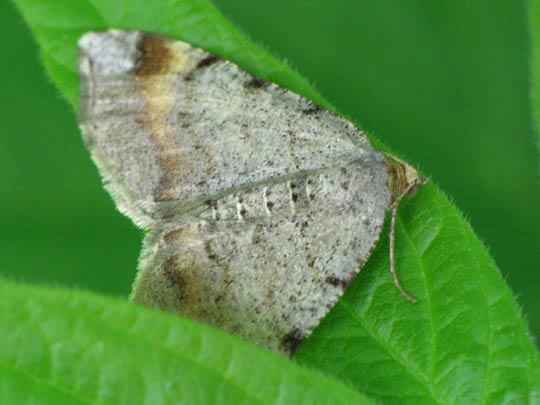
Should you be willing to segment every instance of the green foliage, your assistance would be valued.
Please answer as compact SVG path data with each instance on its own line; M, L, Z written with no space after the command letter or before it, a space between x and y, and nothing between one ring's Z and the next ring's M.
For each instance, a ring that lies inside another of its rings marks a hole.
M75 290L32 287L1 281L0 292L3 298L0 302L0 338L2 342L0 353L0 402L4 404L46 403L55 404L93 403L134 404L142 403L153 404L308 404L317 403L332 404L371 403L359 393L341 383L316 372L302 368L278 356L255 347L207 326L110 299Z
M535 122L538 146L540 149L540 0L529 0L528 3L529 28L530 32L530 50L531 54L530 58L531 62L531 96L533 100L533 118Z
M371 259L347 293L296 356L299 363L337 377L356 390L385 403L409 403L460 402L465 403L540 402L540 362L514 298L485 249L460 214L433 183L428 185L414 199L404 202L400 210L396 255L402 281L419 302L416 306L406 303L394 288L389 274L387 237L383 238ZM208 403L231 394L250 402L253 397L273 403L277 394L296 395L307 403L325 399L325 395L353 395L340 384L318 377L307 377L309 373L219 333L187 321L156 314L75 291L44 290L7 284L3 285L6 318L0 321L5 344L0 351L6 383L3 393L22 396L29 389L24 379L35 382L32 396L61 395L100 401L100 395L124 395L154 402L137 391L142 386L165 402L171 393L161 383L174 374L193 379L178 388L187 399ZM76 42L85 31L115 28L144 30L183 39L233 61L258 76L272 80L322 104L329 106L304 78L245 37L209 3L199 0L119 1L20 0L16 2L37 38L48 73L76 110L78 102L78 78L76 70ZM237 379L236 388L222 381L233 371L253 377L253 385ZM201 343L208 344L205 351L198 352ZM263 376L253 371L258 366Z

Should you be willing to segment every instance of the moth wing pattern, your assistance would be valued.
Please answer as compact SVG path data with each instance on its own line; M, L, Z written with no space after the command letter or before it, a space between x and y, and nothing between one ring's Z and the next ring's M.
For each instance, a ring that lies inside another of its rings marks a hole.
M386 212L392 202L387 169L383 156L374 150L363 133L348 122L292 92L258 78L217 57L181 41L142 32L114 31L84 34L79 43L79 68L81 76L81 101L80 124L86 144L103 177L104 184L123 213L148 230L132 295L133 302L207 322L269 349L290 355L326 314L367 259L378 240Z
M268 349L290 356L328 312L360 269L378 240L390 199L389 190L383 187L387 180L387 170L376 160L352 163L290 178L284 181L235 193L195 210L181 221L168 224L147 237L132 298L134 302L206 322Z
M357 160L375 153L365 136L347 121L319 107L298 95L243 71L236 65L183 42L160 36L133 31L113 31L85 34L79 42L79 68L81 75L81 105L79 121L86 144L103 176L105 185L114 198L120 210L141 226L151 228L154 223L230 190L304 170L315 170L333 166L338 162Z

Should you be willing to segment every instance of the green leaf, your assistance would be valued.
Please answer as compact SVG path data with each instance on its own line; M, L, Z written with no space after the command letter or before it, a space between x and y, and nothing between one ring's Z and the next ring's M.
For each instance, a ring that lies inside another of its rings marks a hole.
M529 30L530 30L530 58L531 62L530 69L531 78L530 82L531 86L531 94L533 105L533 119L535 123L536 134L538 138L537 141L538 146L540 149L540 0L529 0L528 3Z
M212 404L220 403L231 404L297 404L304 403L349 404L353 403L366 404L371 402L343 384L314 371L307 370L284 359L204 325L122 302L79 291L27 286L0 281L1 302L0 333L0 402L4 404L45 403L85 403Z
M516 302L486 250L458 211L433 184L428 184L417 197L401 204L396 253L400 275L406 288L421 301L416 306L406 303L393 286L389 271L387 236L383 237L375 253L344 297L298 353L297 361L338 377L357 389L381 401L401 403L466 402L540 402L540 361ZM301 76L245 37L208 2L197 0L144 2L140 0L109 1L17 0L18 5L36 35L48 72L76 110L78 103L78 79L76 69L76 41L86 31L113 28L146 30L185 40L230 60L257 75L275 82L317 102L332 108Z

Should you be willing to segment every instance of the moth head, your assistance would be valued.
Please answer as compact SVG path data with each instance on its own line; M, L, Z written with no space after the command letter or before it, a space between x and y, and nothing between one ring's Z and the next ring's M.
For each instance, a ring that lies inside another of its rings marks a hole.
M415 196L419 189L429 181L429 179L422 176L414 167L392 155L385 153L385 162L388 168L389 178L389 186L392 196L393 204L396 204L402 198L406 196L410 197Z

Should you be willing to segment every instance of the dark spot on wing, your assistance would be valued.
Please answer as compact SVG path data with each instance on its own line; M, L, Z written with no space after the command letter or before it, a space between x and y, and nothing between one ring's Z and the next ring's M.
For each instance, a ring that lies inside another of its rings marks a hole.
M303 342L304 338L299 330L295 329L290 332L282 337L281 342L281 347L282 351L287 353L291 356L293 355Z
M266 87L270 84L269 82L255 76L252 76L250 80L246 82L245 83L245 87L249 88L258 89Z
M167 72L173 55L169 47L172 40L159 36L151 34L143 34L137 45L138 55L134 74L138 76L146 76L158 74L162 74Z
M348 277L344 279L339 278L334 275L332 275L328 276L325 280L325 282L335 287L340 287L345 290L352 281L353 280L355 275L354 276L354 273L352 277Z
M217 62L221 59L220 58L214 55L209 55L199 61L196 67L196 69L200 69L208 67Z

